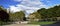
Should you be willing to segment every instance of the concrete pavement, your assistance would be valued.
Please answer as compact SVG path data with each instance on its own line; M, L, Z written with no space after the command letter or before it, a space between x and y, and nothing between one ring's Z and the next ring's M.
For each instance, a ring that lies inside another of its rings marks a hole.
M11 25L3 25L6 26L41 26L39 25L32 25L28 24L30 25L26 24L13 24Z

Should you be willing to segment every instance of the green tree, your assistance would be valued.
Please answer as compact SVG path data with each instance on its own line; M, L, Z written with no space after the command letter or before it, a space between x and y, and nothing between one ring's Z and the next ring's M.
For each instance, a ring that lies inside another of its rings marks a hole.
M23 21L23 19L25 16L24 12L22 11L14 13L10 13L10 17L12 20L16 20Z
M0 6L0 21L2 19L3 20L7 20L8 17L9 20L9 15L3 7L4 6ZM5 18L4 19L4 17L5 17Z
M47 12L45 11L48 11L44 8L42 8L37 11L41 16L44 20L46 17Z

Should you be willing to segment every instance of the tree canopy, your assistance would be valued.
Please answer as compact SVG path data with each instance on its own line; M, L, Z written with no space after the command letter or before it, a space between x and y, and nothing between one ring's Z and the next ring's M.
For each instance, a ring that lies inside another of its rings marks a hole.
M42 8L37 11L40 15L41 13L42 18L49 18L60 17L60 4L59 6L55 6L47 9L43 8Z
M24 20L22 19L26 16L25 15L23 11L19 11L21 12L11 13L10 12L10 16L11 20Z
M3 10L4 8L0 6L0 21L5 21L5 22L9 20L9 14L5 11Z

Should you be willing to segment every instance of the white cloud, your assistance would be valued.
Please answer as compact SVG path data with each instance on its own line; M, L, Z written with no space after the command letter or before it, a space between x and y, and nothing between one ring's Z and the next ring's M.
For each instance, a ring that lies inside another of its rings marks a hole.
M23 10L19 8L14 6L10 6L10 11L13 12L17 12Z
M39 1L41 0L23 0L21 3L22 5L30 7L40 7L38 8L43 7L40 5L42 5L46 6L41 2Z
M12 6L10 6L11 11L12 11L16 12L21 10L25 10L26 12L26 13L30 14L28 13L32 13L37 10L43 7L47 8L46 7L46 5L41 2L40 1L40 0L15 0L13 1L20 2L21 1L21 3L16 5L18 7Z
M23 0L13 0L19 2Z
M21 9L28 9L37 10L43 7L46 7L46 5L45 5L41 2L39 1L41 0L24 0L19 4L16 6L21 7L23 8Z

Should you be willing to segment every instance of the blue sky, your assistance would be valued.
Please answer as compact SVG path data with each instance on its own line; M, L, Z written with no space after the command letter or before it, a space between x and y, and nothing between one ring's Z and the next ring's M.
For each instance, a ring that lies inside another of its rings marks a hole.
M5 6L3 7L7 8L11 5L15 5L20 3L21 2L16 2L12 0L0 0L0 5Z
M0 0L0 5L2 5L6 8L7 8L11 5L15 5L14 6L21 3L21 1L24 1L22 0ZM60 4L60 0L40 0L40 2L42 2L48 6L50 6L48 7L52 6L56 4ZM35 0L30 0L33 1ZM16 1L17 1L17 2L16 3Z
M8 9L11 9L12 12L22 11L26 11L25 12L27 15L34 12L35 11L36 11L41 8L45 8L52 7L52 6L59 5L60 4L60 0L0 0L0 6L1 4L4 8Z

